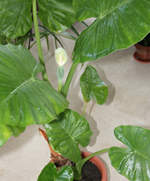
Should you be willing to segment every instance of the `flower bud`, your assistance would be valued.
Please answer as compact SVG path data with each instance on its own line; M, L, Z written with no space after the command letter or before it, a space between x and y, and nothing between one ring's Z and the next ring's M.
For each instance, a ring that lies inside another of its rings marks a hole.
M67 60L67 55L66 51L62 48L59 48L55 50L55 59L59 66L61 66L65 64Z

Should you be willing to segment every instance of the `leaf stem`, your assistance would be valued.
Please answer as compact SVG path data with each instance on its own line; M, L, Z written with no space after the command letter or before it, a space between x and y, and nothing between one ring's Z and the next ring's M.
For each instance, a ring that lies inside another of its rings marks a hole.
M48 32L50 33L48 34L51 34L55 39L55 43L56 41L57 40L58 41L60 45L64 48L63 44L61 42L57 37L55 34L57 34L52 32L51 31L44 27L40 25L37 25ZM55 45L56 45L57 44L55 44Z
M78 38L80 34L78 32L74 27L72 24L71 29L77 36Z
M10 39L6 37L6 41L7 43L11 43L12 45L12 43L11 39Z
M80 22L85 25L87 27L89 27L84 21Z
M58 92L61 92L62 84L62 80L64 79L58 79Z
M81 160L83 161L84 159L84 163L90 159L91 158L99 154L106 152L108 152L110 148L106 148L108 149L104 149L96 152Z
M55 42L55 48L57 49L58 48L56 38L54 36Z
M77 63L73 63L68 74L66 81L61 90L61 94L66 98L67 96L71 81L72 81L73 76L78 64Z
M4 45L4 36L2 35L0 35L0 44Z
M82 115L83 117L87 106L87 103L85 103L84 109Z
M36 0L33 0L33 16L34 24L35 34L37 45L38 54L40 63L42 66L43 64L44 70L42 73L43 80L48 81L49 81L48 78L46 71L45 62L44 63L44 58L43 54L42 49L40 38L39 30L38 25L37 13L36 6Z

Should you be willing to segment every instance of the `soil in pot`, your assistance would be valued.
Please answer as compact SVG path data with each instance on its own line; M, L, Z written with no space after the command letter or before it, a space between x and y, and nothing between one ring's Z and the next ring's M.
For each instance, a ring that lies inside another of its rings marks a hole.
M77 181L101 181L101 174L99 170L95 164L89 161L87 161L84 165L82 169L82 178L79 180Z

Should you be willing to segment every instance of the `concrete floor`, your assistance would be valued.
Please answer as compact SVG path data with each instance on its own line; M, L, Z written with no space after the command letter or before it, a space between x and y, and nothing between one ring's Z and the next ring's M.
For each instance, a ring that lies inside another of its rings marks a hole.
M135 47L133 46L127 49L117 51L106 57L96 61L85 63L83 67L79 65L77 69L71 85L69 94L68 95L68 99L70 103L69 107L74 110L82 114L84 105L79 84L79 79L87 64L90 64L96 68L102 80L108 85L109 93L106 103L101 107L92 101L88 104L85 114L86 119L89 121L93 133L90 144L87 148L80 148L83 150L93 152L113 146L123 146L123 144L116 139L113 134L114 128L120 125L135 125L144 127L150 129L149 121L150 117L150 100L148 99L150 90L150 85L149 81L150 75L150 64L142 64L133 60L133 54L135 51ZM26 128L25 132L16 138L12 137L7 141L7 143L0 148L0 181L36 181L42 169L50 161L50 153L46 141L40 135L38 131L39 126L31 125ZM55 49L52 37L50 37L50 45L51 49L48 53L45 40L42 41L44 55L48 72L48 75L53 86L57 89L57 78L56 74L57 68L53 55ZM108 181L127 181L127 179L122 176L112 167L107 153L97 156L104 161L107 168L108 174ZM62 39L65 44L69 58L65 68L66 76L71 65L71 54L74 46L74 42L70 40ZM37 57L36 46L34 46L31 50L36 59ZM77 22L75 26L80 30L84 28Z

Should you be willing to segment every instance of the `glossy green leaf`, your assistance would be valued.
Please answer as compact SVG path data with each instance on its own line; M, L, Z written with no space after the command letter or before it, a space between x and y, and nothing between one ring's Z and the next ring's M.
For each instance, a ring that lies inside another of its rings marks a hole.
M5 46L0 45L0 125L20 125L24 126L32 124L41 124L50 122L52 120L57 119L57 115L65 109L69 105L65 98L51 87L51 85L44 81L35 78L38 72L43 71L43 66L36 62L36 61L32 55L27 49L20 45L18 46L9 44Z
M78 113L68 109L65 110L65 111L58 116L58 120L53 121L48 124L45 124L45 127L47 135L49 139L49 141L53 146L56 151L60 153L65 157L76 163L77 161L81 160L81 152L78 146L77 141L81 146L85 147L89 144L91 135L92 135L92 131L90 130L88 121L82 116L81 117Z
M85 70L85 71L82 75L80 79L80 83L81 89L83 96L85 102L89 102L93 97L96 102L97 103L101 105L105 102L108 95L108 88L104 82L100 79L98 74L95 68L90 65L88 65Z
M109 152L109 156L111 161L112 166L121 174L125 176L127 178L132 181L149 181L150 179L150 130L145 129L141 127L131 126L120 126L116 128L115 129L114 133L116 137L116 138L125 144L128 148L122 148L114 147L110 148Z
M62 32L67 29L71 27L72 24L76 21L75 16L75 12L72 4L72 0L44 0L46 1L41 0L37 0L37 1L39 5L39 18L44 25L52 31L58 33Z
M45 166L38 178L38 181L73 181L74 176L72 168L69 166L61 167L57 172L57 169L55 165L53 164L55 163L50 162L49 164Z
M12 135L16 137L20 135L19 134L25 130L25 127L20 126L16 126L4 125L0 125L0 148Z
M91 17L96 17L97 19L85 30L81 33L75 45L73 61L77 62L81 62L92 61L98 59L107 55L115 51L115 50L127 48L132 45L144 38L146 34L150 31L150 1L148 0L141 1L133 0L108 0L110 1L102 0L74 0L74 7L75 5L78 20L81 21Z
M0 0L0 34L2 34L9 38L11 38L13 39L20 36L24 35L31 29L32 25L31 8L32 4L32 0Z

